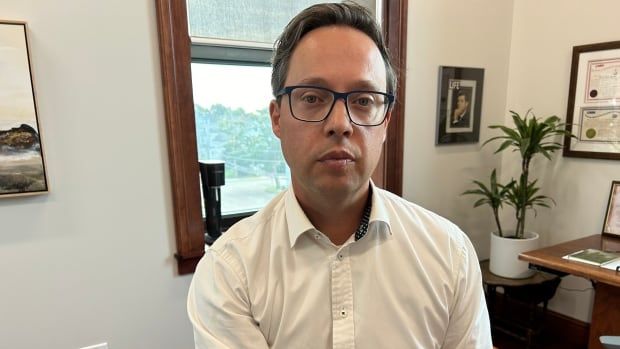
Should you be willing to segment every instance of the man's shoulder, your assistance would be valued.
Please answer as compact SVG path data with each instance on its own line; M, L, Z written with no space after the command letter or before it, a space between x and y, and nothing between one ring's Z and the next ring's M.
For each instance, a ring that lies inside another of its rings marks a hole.
M284 201L285 191L275 196L267 205L251 216L244 218L234 224L224 233L220 237L210 248L217 252L221 253L232 248L237 249L249 245L256 245L260 240L264 240L268 237L264 236L272 230L265 228L271 224L273 220L284 214Z
M399 225L413 228L410 230L406 230L406 234L420 233L422 232L431 235L435 238L440 239L443 237L458 243L459 245L464 243L465 234L456 224L441 215L395 194L381 189L378 192L385 206L393 217L389 218L398 220Z
M447 223L452 224L450 221L436 213L404 198L391 192L378 188L378 193L381 197L385 204L395 211L395 213L409 215L412 219L411 214L433 217L436 219L444 221Z

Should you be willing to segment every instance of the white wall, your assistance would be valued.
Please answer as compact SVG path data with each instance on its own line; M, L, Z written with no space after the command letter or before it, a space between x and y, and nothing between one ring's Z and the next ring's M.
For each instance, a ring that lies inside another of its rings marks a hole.
M174 242L154 3L149 0L134 1L4 0L0 5L2 19L27 20L41 127L52 193L43 196L0 200L0 348L75 348L108 340L111 349L136 348L191 348L193 335L183 307L190 276L176 276L173 258ZM488 257L488 233L494 228L488 210L471 208L472 199L459 196L471 179L486 176L493 167L500 166L500 159L478 145L434 146L438 65L485 67L481 141L491 136L485 126L505 122L506 110L534 108L540 114L554 113L565 116L571 46L618 39L616 19L620 4L613 0L590 2L551 0L544 2L529 0L509 1L473 0L467 2L410 0L409 4L406 132L403 195L457 222L472 238L482 259ZM599 232L611 180L620 178L617 161L559 158L544 175L547 193L555 198L559 205L533 224L549 244ZM581 319L589 319L589 294L560 290L551 307L555 310ZM569 281L581 289L589 285L578 280Z
M620 2L613 0L598 0L585 2L576 0L553 0L549 1L519 0L515 4L507 106L523 112L532 106L539 116L555 114L565 120L566 115L572 50L572 46L620 40L620 32L617 15L620 11ZM620 180L620 161L585 159L563 157L560 153L550 165L543 161L538 163L537 173L541 178L545 193L555 199L558 205L551 210L541 210L538 218L530 220L532 229L541 233L545 246L601 232L610 188L612 180ZM584 279L571 277L564 280L559 291L550 304L550 308L567 315L586 321L590 319L592 292L570 291L565 289L583 290L592 286Z
M492 156L493 146L479 147L493 133L486 129L489 124L509 123L508 110L524 112L531 107L538 116L557 115L565 120L572 48L576 45L619 40L617 14L620 10L620 3L614 0L578 1L553 0L543 1L532 0L504 1L483 0L463 2L414 0L409 2L407 101L404 172L404 196L451 219L468 233L475 245L480 258L488 258L488 235L494 226L489 208L472 209L473 198L458 196L468 187L471 178L486 178L493 167L500 166L502 178L516 176L518 165L511 156ZM543 246L600 233L612 179L620 179L620 163L616 161L569 158L557 154L553 162L535 161L532 169L540 178L545 194L554 198L558 205L551 210L539 209L538 217L529 216L529 228L541 233ZM474 145L434 146L437 88L437 70L439 65L485 67L485 81L482 114L481 142ZM585 321L590 321L592 294L589 281L567 276L549 306L555 311Z
M1 19L28 21L31 55L43 142L49 173L51 192L43 196L0 200L0 348L24 349L41 348L61 349L76 348L107 341L111 349L158 348L189 348L193 346L191 327L185 313L185 299L190 277L176 275L172 214L154 1L3 0L0 4Z
M462 192L469 188L471 179L488 177L492 168L501 166L499 157L493 156L491 147L480 148L483 143L435 146L439 65L485 68L480 140L489 138L488 125L503 123L508 77L513 1L476 0L472 1L459 1L445 0L435 1L413 0L409 2L406 94L403 197L443 215L458 224L471 238L481 259L488 258L489 233L493 228L490 211L485 208L472 209L472 198L459 196Z

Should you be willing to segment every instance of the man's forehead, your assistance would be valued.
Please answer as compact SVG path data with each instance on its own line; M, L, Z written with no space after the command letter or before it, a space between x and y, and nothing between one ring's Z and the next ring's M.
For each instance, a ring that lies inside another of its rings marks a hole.
M376 44L368 35L357 29L346 26L327 26L312 30L304 36L296 46L291 56L289 69L286 79L286 84L311 84L334 89L361 89L384 90L386 86L386 67L381 54Z

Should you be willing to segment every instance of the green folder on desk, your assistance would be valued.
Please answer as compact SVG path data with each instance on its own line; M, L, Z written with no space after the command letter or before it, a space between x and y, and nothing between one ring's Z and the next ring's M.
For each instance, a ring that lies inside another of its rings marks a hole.
M602 251L597 249L585 249L570 254L563 257L565 259L586 263L599 266L605 267L609 269L615 270L616 266L620 265L620 254Z

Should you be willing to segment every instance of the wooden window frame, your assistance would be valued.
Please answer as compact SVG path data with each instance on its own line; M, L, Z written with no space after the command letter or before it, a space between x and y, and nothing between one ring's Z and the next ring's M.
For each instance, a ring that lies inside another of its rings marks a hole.
M180 275L193 273L198 262L205 252L204 224L202 219L197 148L191 76L191 41L188 32L186 0L156 0L164 106L167 130L167 137L177 252L175 256L178 264L178 271ZM406 44L407 0L383 0L383 24L387 42L398 75L397 100L379 164L372 177L376 184L398 195L402 194L403 151Z

